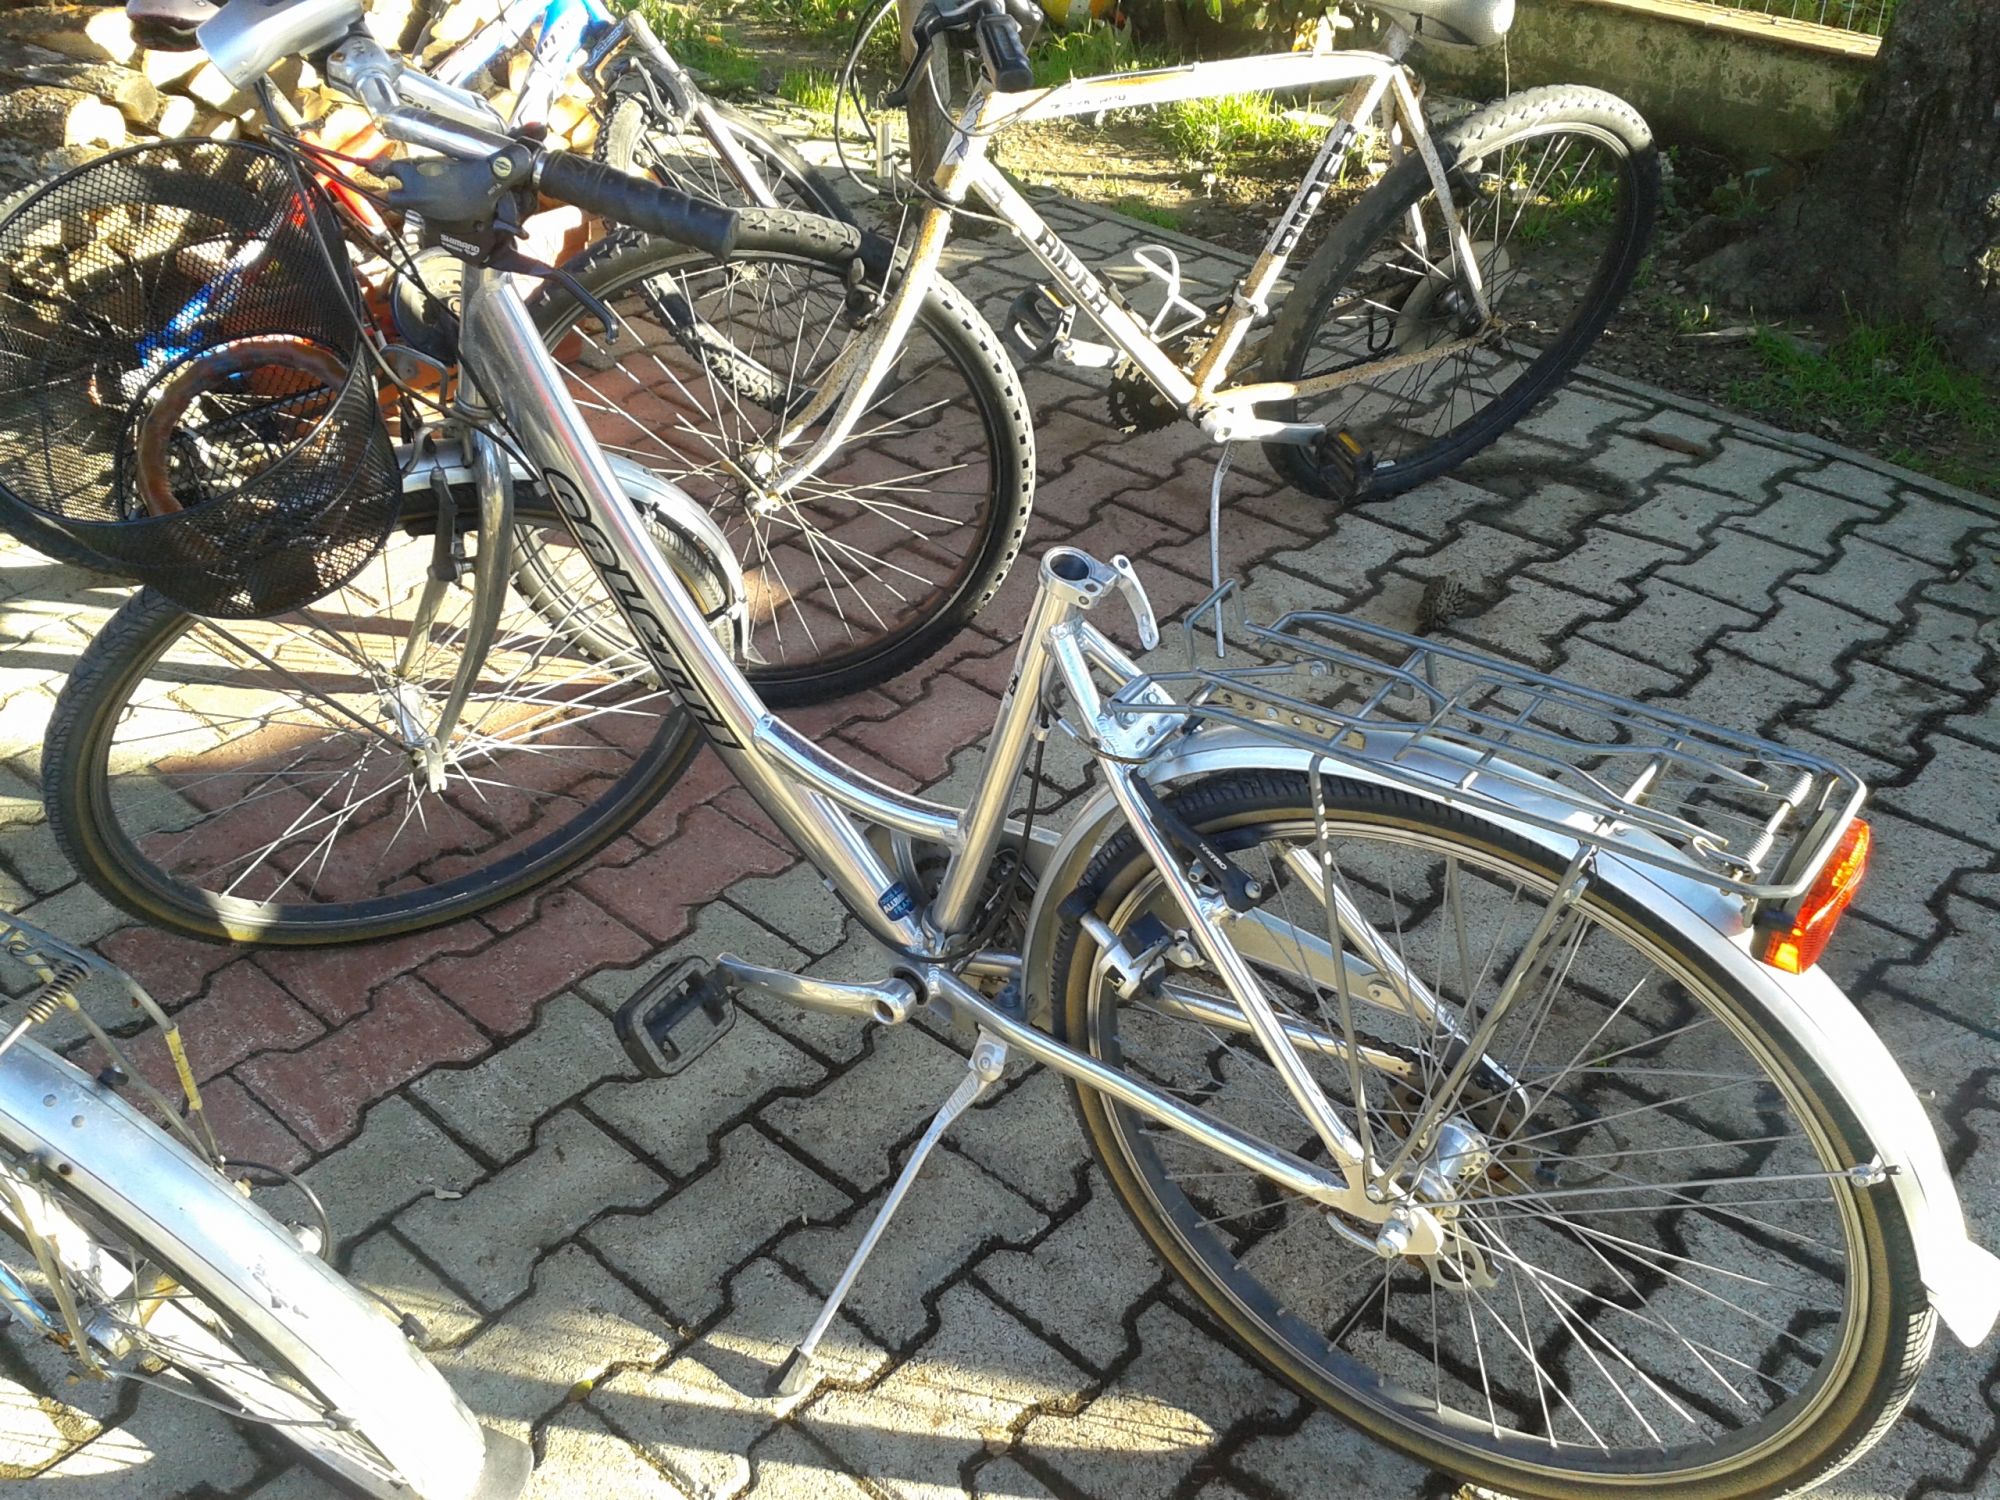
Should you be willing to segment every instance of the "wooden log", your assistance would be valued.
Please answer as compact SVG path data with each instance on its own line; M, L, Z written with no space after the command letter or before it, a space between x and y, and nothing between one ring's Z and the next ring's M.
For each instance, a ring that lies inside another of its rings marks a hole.
M38 48L24 48L17 54L0 54L0 82L62 87L94 95L117 108L130 124L151 126L158 118L163 104L159 90L143 73L113 63L90 63Z
M207 64L206 56L197 48L184 51L142 50L130 65L142 72L158 87L166 88L188 77Z
M73 146L121 147L127 140L126 121L117 108L87 93L37 84L0 97L0 137L20 146L50 148Z
M127 62L139 51L132 39L129 24L122 10L69 5L38 5L0 12L0 43L31 45L87 61Z
M153 127L160 136L167 138L179 138L191 133L199 108L193 100L179 95L168 95L163 98L161 112Z

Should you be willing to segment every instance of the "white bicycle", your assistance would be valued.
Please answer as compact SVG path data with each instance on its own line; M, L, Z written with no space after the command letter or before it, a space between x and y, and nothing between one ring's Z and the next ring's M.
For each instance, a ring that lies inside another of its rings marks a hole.
M386 1500L508 1500L523 1489L533 1459L524 1445L483 1429L422 1354L393 1310L356 1290L316 1254L330 1238L324 1223L285 1225L250 1200L241 1180L249 1164L227 1162L216 1147L174 1022L122 971L11 916L0 914L0 966L30 968L40 983L0 1042L0 1302L17 1330L66 1350L84 1378L158 1386L275 1431L358 1492ZM90 982L122 995L158 1025L179 1079L174 1100L149 1085L78 997ZM111 1061L94 1079L27 1035L30 1029L66 1013L75 1017Z

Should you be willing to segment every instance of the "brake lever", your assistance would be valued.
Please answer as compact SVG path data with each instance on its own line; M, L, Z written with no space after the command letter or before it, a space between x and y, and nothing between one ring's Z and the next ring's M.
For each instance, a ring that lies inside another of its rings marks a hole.
M1111 558L1109 565L1117 575L1116 584L1132 611L1142 650L1150 651L1159 645L1161 638L1157 620L1144 587L1129 559L1122 553Z

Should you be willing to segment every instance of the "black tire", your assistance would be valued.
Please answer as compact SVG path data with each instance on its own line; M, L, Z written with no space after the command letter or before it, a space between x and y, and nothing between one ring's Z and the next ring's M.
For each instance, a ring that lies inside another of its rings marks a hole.
M1482 261L1493 313L1509 323L1505 339L1310 397L1259 408L1263 414L1345 430L1374 464L1357 486L1329 478L1312 448L1267 444L1273 467L1301 489L1328 499L1393 495L1452 469L1498 438L1558 385L1586 352L1620 304L1647 250L1659 198L1659 163L1649 128L1628 104L1600 90L1566 85L1527 90L1481 109L1435 139L1459 213ZM1443 237L1442 217L1423 160L1413 152L1397 163L1331 231L1280 307L1265 357L1266 378L1299 380L1410 347L1428 347L1461 336L1449 307L1457 294L1444 251L1420 252L1408 232L1412 210L1420 213L1432 246ZM1525 164L1530 152L1552 152L1541 167ZM1584 285L1573 302L1565 287Z
M620 170L647 176L690 193L733 207L759 206L745 186L729 174L694 122L676 118L656 120L650 106L638 94L620 93L594 148L599 159ZM787 139L723 104L709 100L725 128L763 174L779 209L798 210L853 224L855 217L826 173L806 161Z
M888 264L888 247L849 226L803 214L745 210L736 254L724 264L668 242L618 234L592 247L568 267L583 289L614 313L621 336L607 345L590 312L555 282L535 303L536 319L601 441L682 488L710 511L742 561L750 591L748 675L769 703L782 707L825 701L881 682L928 658L962 628L997 591L1025 538L1034 490L1034 445L1028 402L996 335L965 299L941 279L934 285L863 425L790 503L759 509L746 477L782 421L780 412L845 346L840 334L873 309L872 287ZM811 434L784 454L803 453Z
M697 728L645 666L628 655L612 663L580 644L614 608L584 566L564 570L576 583L559 612L510 604L433 787L401 729L441 702L458 664L459 594L451 593L406 671L401 664L415 610L414 581L434 552L435 509L415 495L388 548L349 587L276 622L217 622L194 617L149 589L127 601L78 660L51 717L44 748L43 791L56 842L84 878L108 900L146 922L198 939L274 945L316 945L375 940L467 917L555 878L631 827L671 787L702 743ZM569 534L548 502L530 492L517 500L515 538L554 554ZM658 526L670 560L707 610L725 604L724 586L705 559ZM175 694L207 683L245 695L221 704ZM154 755L190 733L196 748ZM305 840L326 825L324 853Z
M1377 1259L1372 1247L1326 1231L1329 1210L1286 1193L1082 1088L1076 1105L1111 1184L1155 1250L1216 1316L1277 1375L1378 1439L1455 1475L1523 1498L1645 1494L1686 1500L1773 1496L1816 1483L1853 1461L1883 1434L1911 1395L1935 1331L1900 1201L1888 1190L1792 1170L1801 1160L1835 1174L1876 1154L1835 1087L1739 983L1612 893L1596 891L1563 937L1547 1000L1516 1011L1486 1050L1523 1078L1459 1093L1448 1118L1478 1129L1491 1153L1455 1179L1467 1260ZM1520 953L1482 913L1531 926L1541 911L1483 906L1483 884L1546 894L1562 880L1562 865L1513 835L1398 792L1326 778L1321 787L1334 878L1450 1005L1471 1004L1489 978L1496 987ZM1059 932L1049 981L1058 1032L1069 1044L1153 1080L1190 1104L1308 1159L1327 1159L1251 1040L1217 1024L1163 1011L1176 986L1215 996L1205 963L1169 970L1128 1000L1097 976L1098 946L1070 919ZM1276 927L1231 926L1240 944L1277 931L1253 960L1282 1016L1339 1037L1332 986L1299 981L1302 933L1327 941L1323 904L1299 866L1319 871L1313 789L1304 774L1242 771L1199 783L1169 799L1179 815L1266 884L1259 914ZM1370 1124L1354 1108L1347 1061L1302 1053L1336 1111L1386 1157L1454 1056L1438 1028L1354 998ZM1127 828L1107 840L1077 888L1116 933L1166 904L1151 865ZM1605 1391L1619 1365L1596 1347L1630 1341L1632 1417ZM1686 1074L1673 1062L1720 1051L1749 1059L1751 1072ZM1626 990L1622 955L1658 968L1659 991ZM1464 995L1448 988L1453 945L1463 973L1487 965ZM1770 1363L1737 1363L1736 1340L1771 1345ZM1755 1199L1683 1178L1699 1176L1775 1192ZM1308 850L1305 862L1266 858L1267 843ZM1544 1045L1567 1065L1553 1076L1534 1070ZM1662 1417L1655 1391L1682 1405L1686 1423ZM1602 1404L1591 1436L1568 1416ZM1717 1389L1747 1388L1743 1419ZM1561 1276L1536 1264L1550 1252L1567 1255ZM1823 1294L1840 1302L1831 1318L1811 1306ZM1551 1292L1588 1313L1565 1318ZM1649 1442L1648 1410L1669 1438ZM1506 1382L1517 1371L1541 1404ZM1660 1149L1678 1131L1699 1144ZM1677 1030L1655 1012L1696 1018ZM1832 1224L1831 1242L1798 1233ZM1660 1205L1619 1200L1664 1192ZM1744 1175L1717 1178L1739 1156Z

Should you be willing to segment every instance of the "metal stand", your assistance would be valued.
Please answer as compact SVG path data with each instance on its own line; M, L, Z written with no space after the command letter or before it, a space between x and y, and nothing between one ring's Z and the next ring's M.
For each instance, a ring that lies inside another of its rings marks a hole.
M952 1124L1000 1079L1007 1056L1007 1044L982 1031L968 1063L968 1072L938 1110L890 1190L806 1336L774 1375L774 1392L782 1397L798 1394L811 1381L813 1353L848 1296L863 1267L912 1186L925 1161Z

